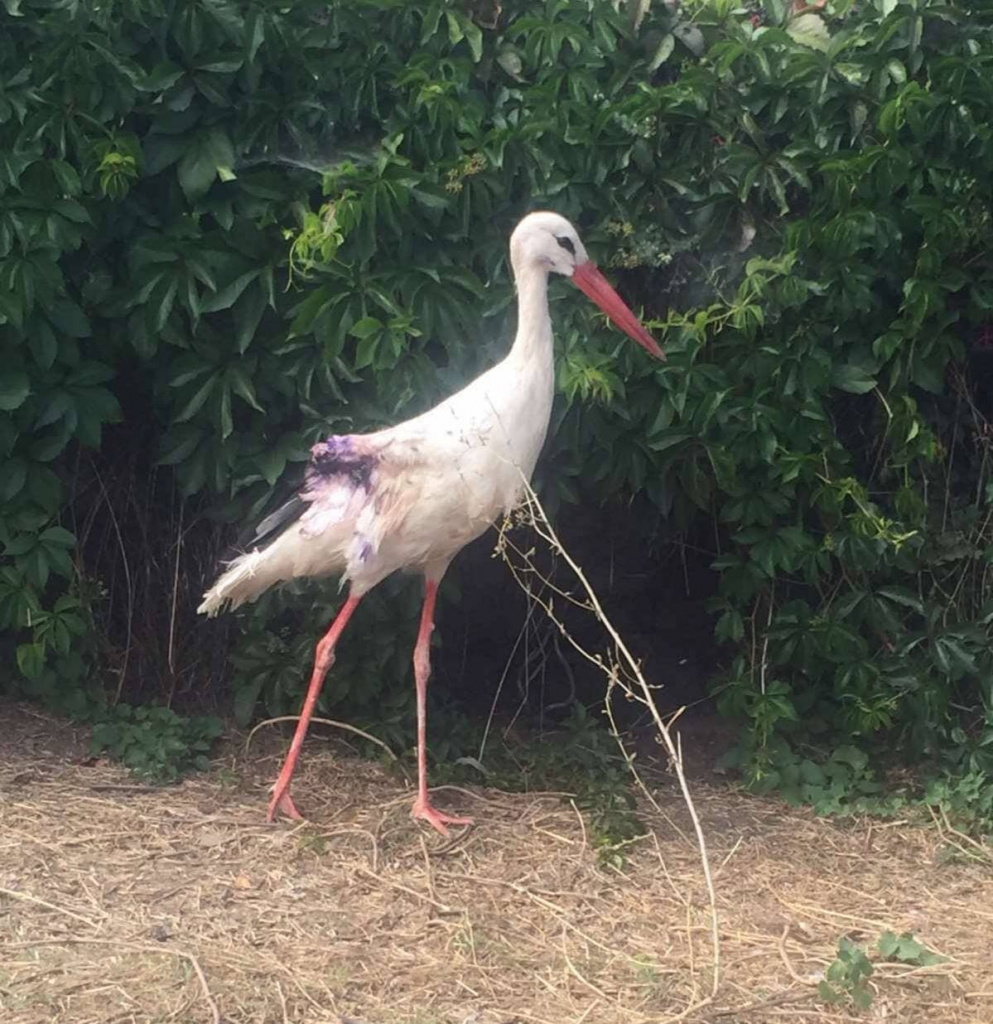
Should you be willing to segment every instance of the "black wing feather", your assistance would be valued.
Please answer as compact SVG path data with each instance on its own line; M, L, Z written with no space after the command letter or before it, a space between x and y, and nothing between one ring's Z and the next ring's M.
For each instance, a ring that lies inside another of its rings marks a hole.
M298 494L296 494L281 506L264 518L257 526L254 533L253 541L256 545L277 534L299 518L309 503Z

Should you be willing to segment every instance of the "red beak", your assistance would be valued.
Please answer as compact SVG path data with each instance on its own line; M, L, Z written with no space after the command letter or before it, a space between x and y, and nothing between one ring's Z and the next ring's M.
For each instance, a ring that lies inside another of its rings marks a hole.
M591 260L577 266L572 276L573 283L601 308L614 323L655 357L665 360L666 356L655 340L613 288Z

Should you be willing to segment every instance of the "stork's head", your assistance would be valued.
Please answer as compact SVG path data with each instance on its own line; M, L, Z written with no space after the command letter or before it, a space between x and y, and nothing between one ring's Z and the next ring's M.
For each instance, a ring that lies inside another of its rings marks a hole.
M517 276L529 269L538 269L566 276L602 309L613 322L654 356L664 359L664 354L656 342L590 259L573 225L561 215L548 211L539 211L527 215L519 223L512 234L510 242L511 260Z
M510 244L512 261L515 267L521 269L528 265L538 265L549 271L572 277L576 266L587 263L589 258L575 228L567 219L556 213L548 211L539 211L527 215L519 223L511 236Z

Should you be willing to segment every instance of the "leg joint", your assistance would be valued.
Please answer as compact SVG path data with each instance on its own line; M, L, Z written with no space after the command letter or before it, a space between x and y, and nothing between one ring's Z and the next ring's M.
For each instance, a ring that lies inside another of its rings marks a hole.
M426 680L430 674L430 655L426 644L422 647L419 645L415 650L413 660L415 675L418 681Z

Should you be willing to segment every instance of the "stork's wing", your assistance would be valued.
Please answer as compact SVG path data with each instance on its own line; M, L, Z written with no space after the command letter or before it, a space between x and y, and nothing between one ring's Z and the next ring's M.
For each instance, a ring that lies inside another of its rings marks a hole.
M299 522L302 532L309 536L319 536L331 528L347 521L353 523L360 549L376 550L384 530L395 526L400 513L398 492L395 482L398 471L419 461L417 447L398 443L390 430L374 434L334 435L312 447L303 488L262 520L256 528L251 544L256 547L270 543L293 524Z

